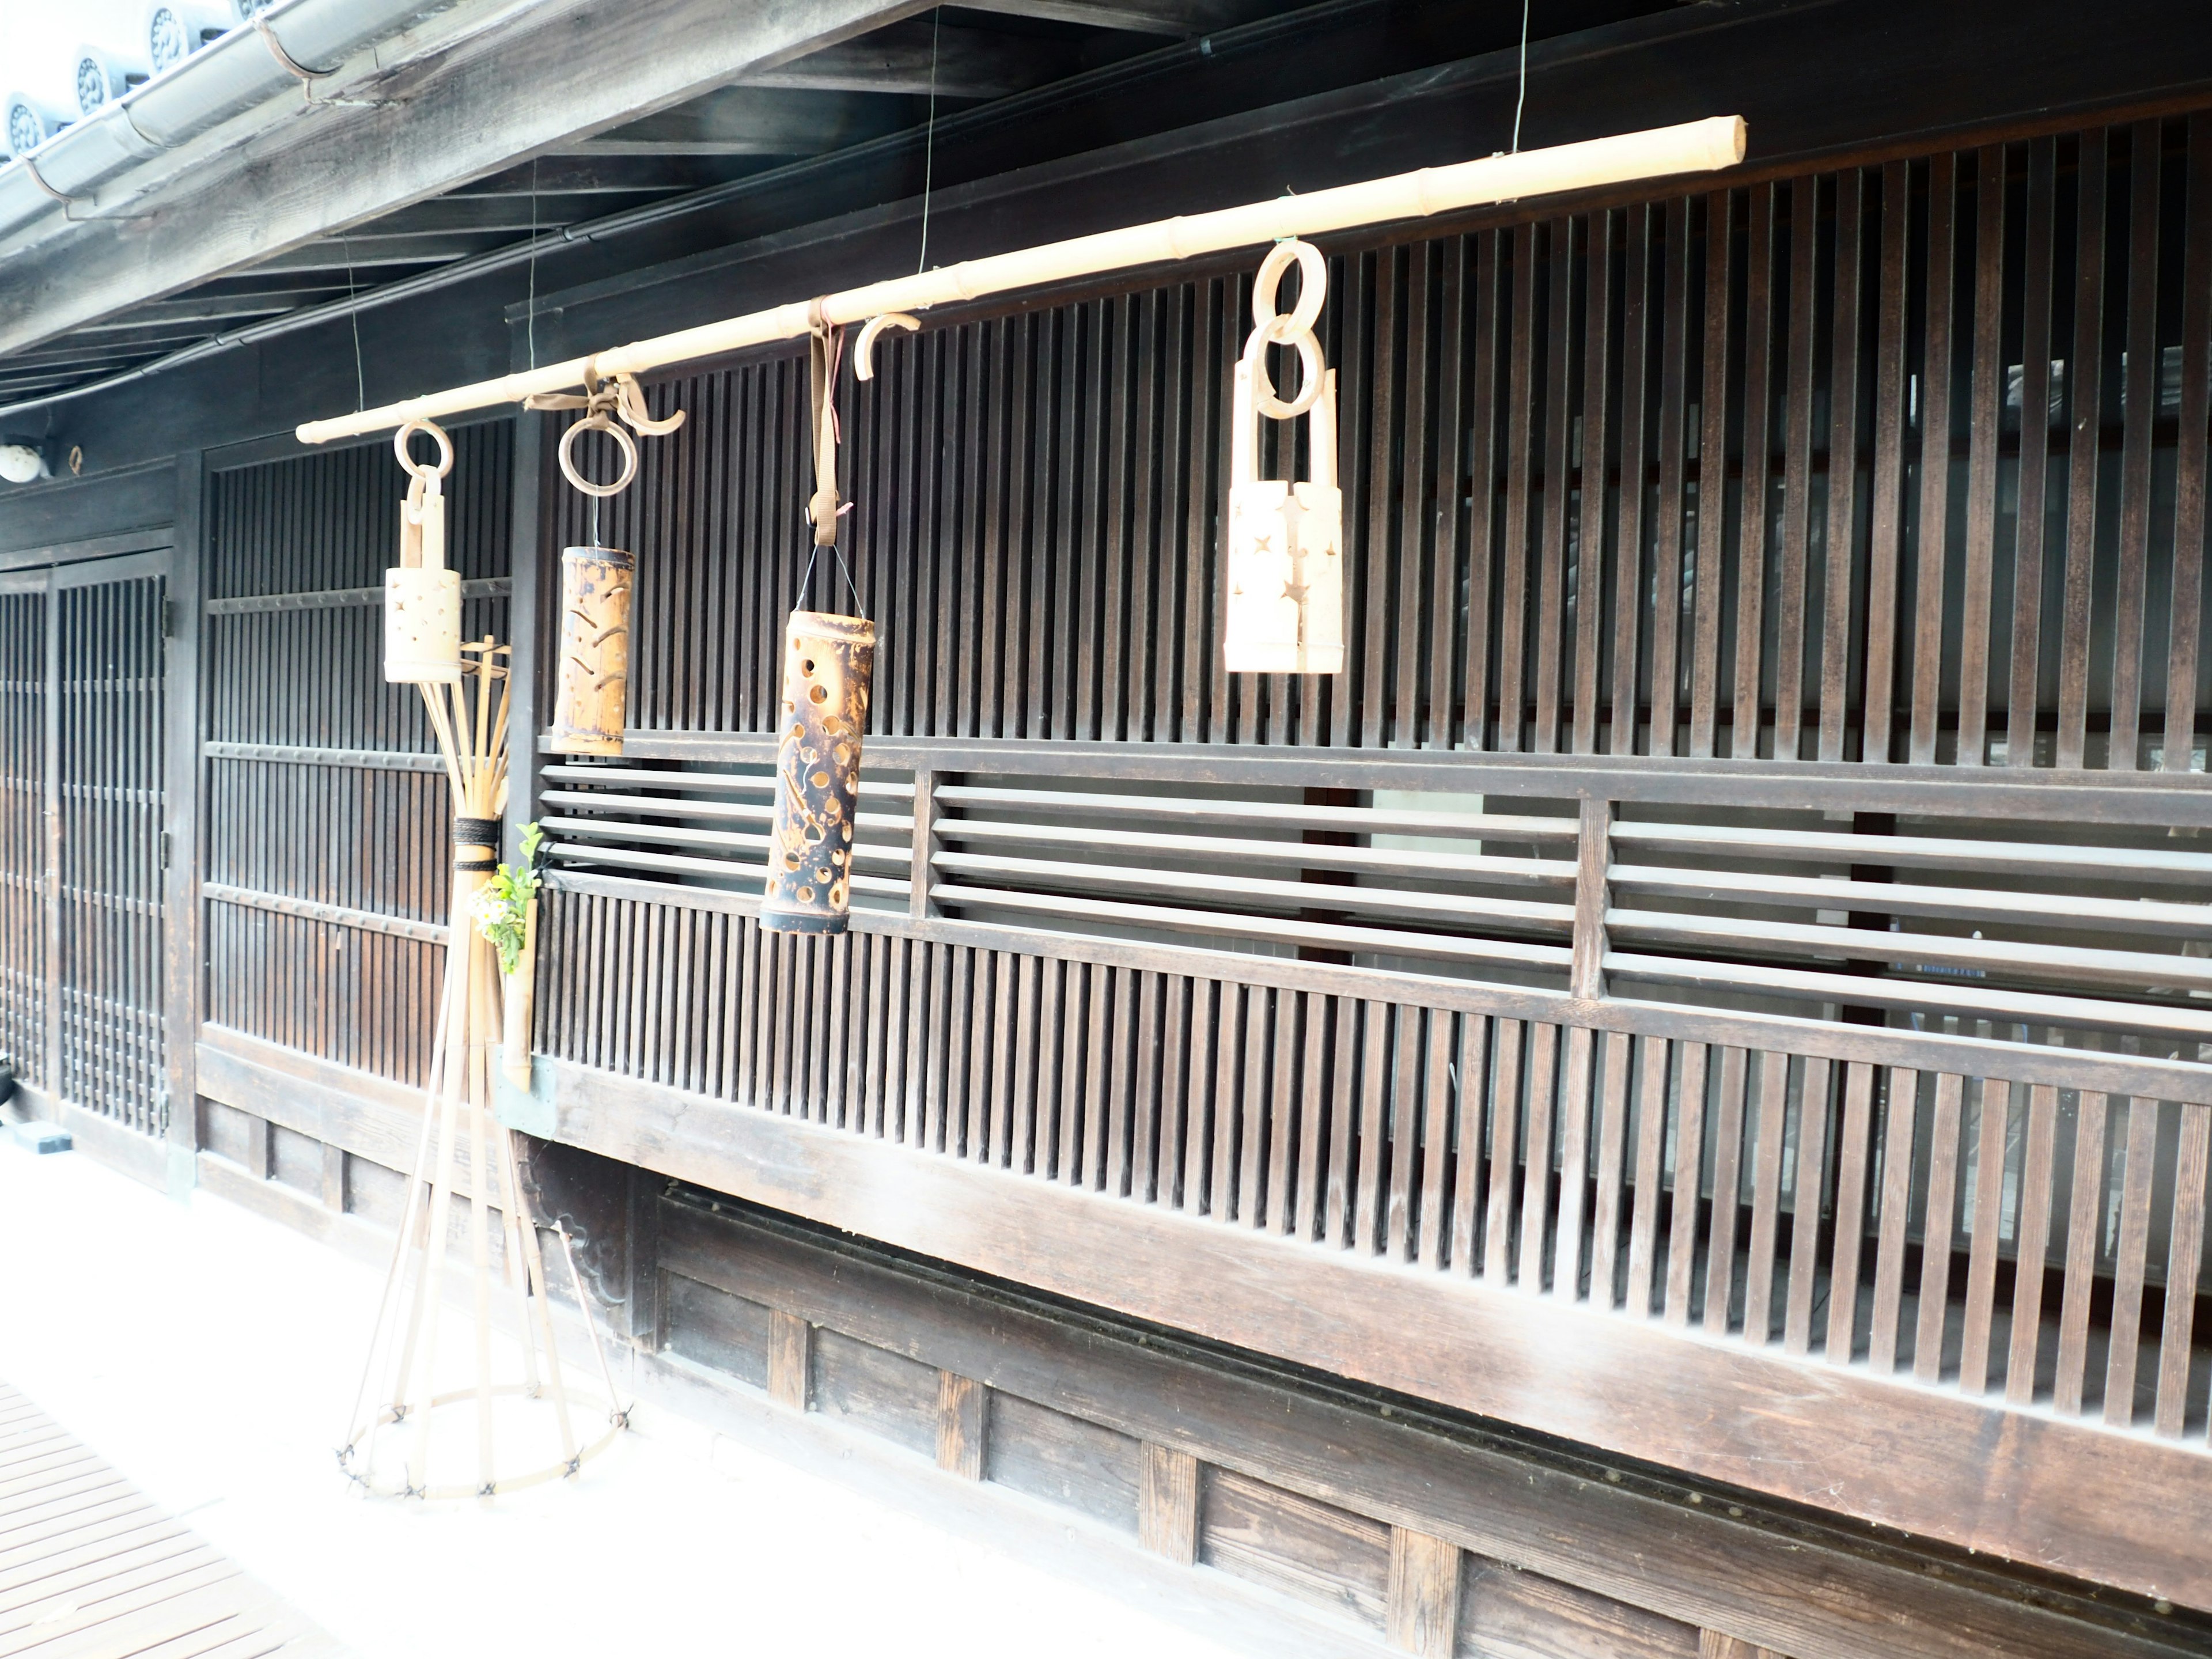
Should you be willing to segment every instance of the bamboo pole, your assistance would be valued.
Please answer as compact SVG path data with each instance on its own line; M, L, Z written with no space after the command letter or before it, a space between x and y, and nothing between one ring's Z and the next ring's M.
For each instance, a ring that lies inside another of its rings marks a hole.
M1741 117L1726 116L1551 148L1490 157L1068 240L965 262L674 332L546 367L298 427L299 441L316 444L595 384L597 380L805 336L818 321L840 325L1138 267L1170 263L1293 237L1309 237L1373 224L1426 217L1456 210L1654 178L1715 171L1742 161L1747 131Z

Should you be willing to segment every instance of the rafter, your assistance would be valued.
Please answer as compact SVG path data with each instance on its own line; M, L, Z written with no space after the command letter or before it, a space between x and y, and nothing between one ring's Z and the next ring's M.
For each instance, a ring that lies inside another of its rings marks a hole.
M934 27L929 19L915 19L886 27L863 37L746 76L745 84L756 87L928 94L933 90L941 98L988 100L1062 79L1079 68L1079 53L1071 42L1018 36L956 25Z

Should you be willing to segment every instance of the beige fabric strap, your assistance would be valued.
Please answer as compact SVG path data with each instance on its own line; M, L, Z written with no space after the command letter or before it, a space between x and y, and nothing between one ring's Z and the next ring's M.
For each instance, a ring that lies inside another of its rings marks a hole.
M842 354L843 329L826 323L819 299L810 303L810 375L816 488L808 505L808 516L813 526L815 544L819 547L835 546L838 534L838 520L842 509L837 483L837 453L840 434L835 403L836 382Z

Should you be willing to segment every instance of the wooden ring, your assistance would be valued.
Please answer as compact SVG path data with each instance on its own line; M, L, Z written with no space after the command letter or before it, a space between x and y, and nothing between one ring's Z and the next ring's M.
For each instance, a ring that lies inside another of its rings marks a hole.
M394 448L401 466L411 477L425 482L447 476L453 465L454 453L449 436L441 427L426 419L416 419L404 423L395 434ZM410 453L409 441L416 431L431 435L438 447L441 459L438 466L417 465Z
M1327 290L1327 266L1319 251L1304 240L1293 239L1273 244L1255 275L1253 295L1253 317L1255 326L1267 331L1274 343L1289 343L1296 335L1310 332L1320 314ZM1294 261L1302 276L1300 294L1295 307L1287 314L1278 313L1274 300L1281 277Z
M602 412L571 424L563 434L557 450L558 463L564 476L577 490L594 497L607 498L620 493L632 483L638 471L639 452L629 433ZM576 438L586 430L605 431L616 442L624 456L623 471L614 482L603 485L589 481L576 470L571 452Z
M1287 420L1307 413L1320 398L1325 369L1318 341L1310 331L1302 332L1285 343L1294 347L1299 356L1302 372L1300 391L1295 398L1285 401L1279 397L1268 374L1266 359L1267 331L1265 327L1255 329L1247 343L1245 356L1251 368L1255 404L1259 412L1276 420Z

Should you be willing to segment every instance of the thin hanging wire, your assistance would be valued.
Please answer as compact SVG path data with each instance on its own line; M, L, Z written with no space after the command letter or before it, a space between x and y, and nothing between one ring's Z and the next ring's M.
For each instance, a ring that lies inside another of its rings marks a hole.
M356 289L354 268L351 258L349 236L341 239L347 265L349 313L356 362L357 410L366 409L365 372L359 325L359 308L356 301Z
M1527 87L1530 0L1524 0L1519 59L1518 87L1511 149L1514 155L1519 152L1522 113L1525 107Z
M917 276L926 270L932 191L933 179L933 145L938 83L939 46L942 6L933 9L929 99L925 143L925 178L921 231L921 245L917 264Z
M538 258L538 160L533 156L532 165L531 206L532 210L530 251L528 266L528 295L526 317L527 345L529 366L533 371L537 366L535 350L535 279Z

